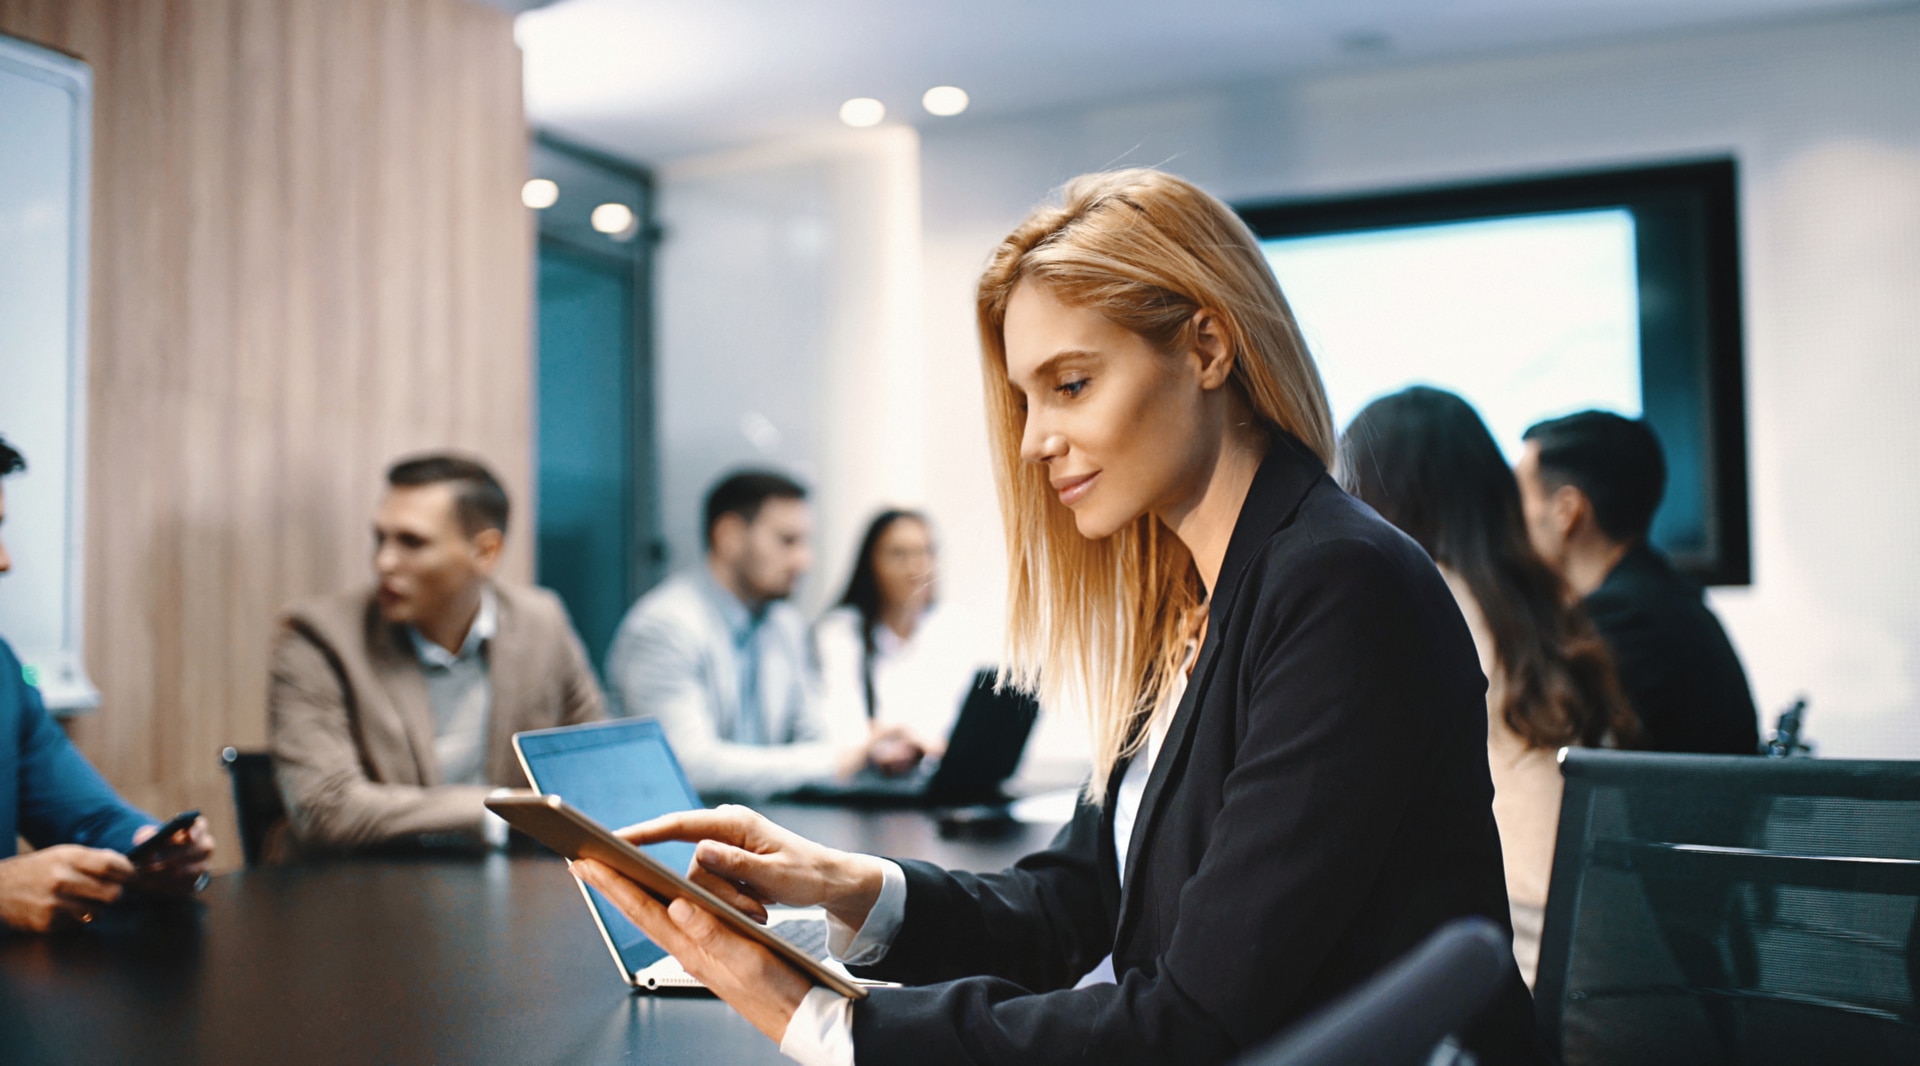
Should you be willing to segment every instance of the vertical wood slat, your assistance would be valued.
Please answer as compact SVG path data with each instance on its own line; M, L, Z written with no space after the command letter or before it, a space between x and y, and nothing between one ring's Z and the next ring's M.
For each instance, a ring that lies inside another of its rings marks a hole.
M481 454L507 482L517 506L505 571L524 580L530 573L532 223L517 200L527 164L518 52L506 14L463 0L0 0L0 31L80 56L95 70L86 628L88 666L104 706L72 724L77 744L127 797L158 814L197 805L214 820L224 869L240 861L219 746L264 744L267 643L275 613L290 600L367 581L367 523L385 465L403 451L449 447Z

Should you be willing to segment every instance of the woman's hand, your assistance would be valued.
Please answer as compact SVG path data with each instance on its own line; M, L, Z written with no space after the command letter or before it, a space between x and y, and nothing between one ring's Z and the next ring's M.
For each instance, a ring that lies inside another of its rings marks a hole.
M855 930L862 927L881 890L884 866L879 858L831 849L794 834L746 807L728 804L715 809L680 812L621 830L618 835L639 846L670 840L696 842L695 861L687 877L747 914L765 921L767 904L823 907L838 921Z
M926 745L906 726L898 724L875 729L868 743L866 757L867 763L886 776L898 776L914 769L928 752Z
M681 898L666 907L626 877L593 860L581 859L570 864L575 875L602 893L660 947L673 956L689 972L777 1044L782 1042L791 1019L811 987L809 980L765 948L730 929L704 909Z

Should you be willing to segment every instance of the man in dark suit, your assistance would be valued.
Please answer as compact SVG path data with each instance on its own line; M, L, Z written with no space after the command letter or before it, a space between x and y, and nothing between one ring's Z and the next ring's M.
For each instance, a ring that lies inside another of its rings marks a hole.
M1666 468L1660 444L1646 423L1606 412L1588 411L1536 424L1525 432L1526 450L1516 469L1530 535L1537 551L1561 573L1612 650L1621 684L1642 724L1641 746L1650 750L1712 754L1754 754L1758 744L1757 715L1743 668L1718 619L1705 604L1700 587L1680 574L1648 543L1647 534L1665 488Z

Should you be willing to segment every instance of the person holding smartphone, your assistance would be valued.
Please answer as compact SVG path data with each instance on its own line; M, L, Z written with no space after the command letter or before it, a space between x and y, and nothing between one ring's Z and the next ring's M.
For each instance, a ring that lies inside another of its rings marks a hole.
M1039 690L1043 706L1089 708L1094 769L1074 816L1050 847L995 875L962 873L824 848L739 807L676 814L626 830L632 841L698 840L692 877L743 909L776 902L827 908L834 954L862 975L900 982L856 1003L823 988L683 899L665 907L604 865L582 860L573 869L799 1062L1220 1062L1237 1055L1377 972L1449 920L1475 914L1508 929L1509 918L1486 753L1485 684L1469 632L1443 578L1420 547L1337 487L1327 472L1335 441L1321 380L1255 238L1227 206L1188 182L1150 170L1084 176L1018 226L993 254L977 291L989 427L1007 536L1010 681ZM1460 1036L1483 1064L1537 1061L1530 999L1515 967L1496 1001Z
M205 819L168 823L170 841L127 855L162 828L152 817L126 803L81 755L50 716L12 648L0 638L0 927L38 933L91 921L98 911L117 902L128 892L187 893L203 883L210 870L214 841ZM23 470L26 464L18 452L0 438L0 478ZM11 570L11 558L0 540L0 575ZM37 850L17 856L17 839L23 835ZM6 518L4 489L0 486L0 526Z

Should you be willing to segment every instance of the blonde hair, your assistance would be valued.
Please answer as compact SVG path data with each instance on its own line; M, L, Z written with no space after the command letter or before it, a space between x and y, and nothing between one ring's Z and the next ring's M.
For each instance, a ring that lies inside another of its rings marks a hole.
M1060 205L1038 207L996 248L978 284L977 303L990 438L1006 531L1010 573L1007 659L1001 681L1038 692L1043 705L1083 707L1093 736L1093 769L1086 795L1098 804L1115 765L1145 744L1144 723L1169 694L1182 667L1185 643L1203 608L1204 590L1191 556L1182 542L1153 515L1143 514L1101 541L1083 538L1049 486L1046 470L1020 458L1025 406L1007 378L1004 325L1008 300L1021 283L1033 282L1067 305L1089 308L1169 354L1188 349L1197 313L1211 312L1234 357L1230 380L1265 427L1297 437L1327 465L1334 454L1335 438L1321 380L1253 233L1227 206L1185 180L1158 171L1135 169L1085 175L1066 184Z

